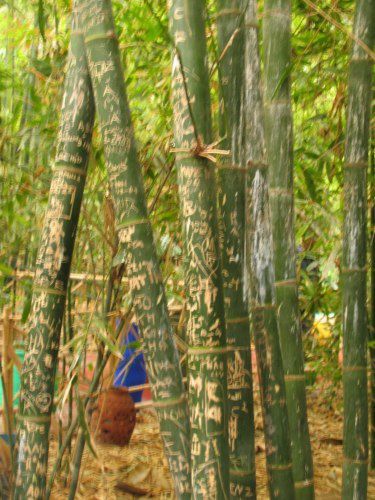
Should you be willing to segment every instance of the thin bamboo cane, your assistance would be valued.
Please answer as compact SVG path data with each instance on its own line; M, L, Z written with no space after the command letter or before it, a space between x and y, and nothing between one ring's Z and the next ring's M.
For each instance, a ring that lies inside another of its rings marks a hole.
M246 0L218 0L217 17L219 60L218 65L220 88L220 100L219 115L221 146L224 150L231 150L231 154L222 159L219 171L219 207L221 238L222 267L226 321L226 336L228 348L228 426L230 473L230 488L231 498L255 498L255 467L254 424L250 338L250 326L245 281L245 173L243 169L235 169L243 162L243 114L242 110L244 78L244 23Z
M255 0L249 0L246 15L246 35L245 66L246 70L245 103L244 107L246 127L245 148L247 171L246 181L247 201L246 207L248 235L247 244L249 277L250 287L249 292L260 384L266 446L266 456L270 497L288 500L294 498L290 439L286 401L286 392L281 351L279 341L274 282L274 257L269 197L268 168L265 149L264 114L261 90L261 78L258 35L257 6Z
M121 283L121 278L116 267L112 267L106 289L105 306L103 312L103 317L106 328L112 323L113 325L113 332L116 334L115 318L110 315L116 307L116 303L118 299L117 291L115 289L115 282L120 278ZM86 441L82 427L79 431L76 442L74 455L70 465L71 473L71 479L69 491L69 499L74 499L75 497L79 482L82 459ZM104 386L110 387L113 383L113 374L115 370L114 362L117 358L112 354L109 357L110 370L111 375ZM96 363L99 365L104 356L105 348L104 343L99 344L97 359ZM112 253L113 251L113 258L118 250L118 239L114 233L115 244ZM87 410L88 418L90 419L92 411L93 401L91 400ZM70 419L69 428L72 420Z
M167 304L150 222L148 216L140 165L137 156L135 141L124 81L123 72L110 0L93 0L80 4L81 27L84 32L86 54L93 86L109 176L112 196L114 202L119 241L119 252L114 260L114 265L124 263L129 279L129 286L133 293L135 311L144 343L144 353L163 440L178 497L190 498L189 422L186 396L178 357L168 316Z
M49 500L51 494L54 481L58 470L60 469L62 460L65 452L70 445L71 441L79 423L79 415L76 415L72 421L67 431L61 447L59 451L49 477L46 492L46 500ZM96 360L93 377L91 381L90 386L83 404L84 411L86 409L93 395L97 392L103 372L106 366L111 353L108 349L102 356L98 356ZM117 342L123 329L128 327L132 313L132 305L127 312L126 317L123 317L117 327L115 336Z
M76 33L75 19L73 19L68 71L66 76L56 158L47 211L36 267L31 318L28 329L28 339L21 380L20 409L18 423L18 439L17 470L14 499L44 499L48 456L48 440L54 392L54 384L60 333L65 305L65 298L80 208L86 175L94 116L94 110L89 78L85 65L84 50L80 39Z
M3 411L3 421L5 433L9 435L13 435L14 425L13 390L13 359L10 353L13 346L12 326L10 320L10 308L6 305L3 310L3 333L2 356L2 365L4 384L5 389L4 396L4 404L6 400L7 408L7 412Z
M293 472L297 499L314 499L313 467L307 416L303 352L296 272L294 221L293 170L293 122L290 91L291 51L291 0L265 0L263 28L264 38L265 96L265 134L270 173L270 195L275 265L276 301L278 309L278 323L286 387L287 403L292 449Z
M205 11L203 2L199 0L174 0L169 3L170 32L174 43L172 70L172 94L174 117L174 133L181 213L185 251L185 278L187 298L187 323L189 394L191 431L192 484L194 498L229 498L229 466L226 407L227 391L227 365L224 309L216 203L215 171L208 160L213 158L209 144L211 140L211 116L205 33Z
M367 362L367 343L368 339L366 297L367 174L369 147L369 128L371 108L371 86L372 68L371 59L366 51L358 43L354 43L349 68L347 117L344 174L344 218L342 275L343 345L344 349L343 370L344 405L344 441L343 445L344 455L342 493L342 499L365 499L367 495L368 441ZM356 6L353 31L354 37L372 48L375 36L375 0L358 0Z

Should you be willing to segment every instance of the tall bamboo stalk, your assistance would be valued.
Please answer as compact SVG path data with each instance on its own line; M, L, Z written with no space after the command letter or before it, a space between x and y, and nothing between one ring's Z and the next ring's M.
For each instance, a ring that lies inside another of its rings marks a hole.
M261 92L261 78L258 33L257 9L256 0L249 0L246 15L246 43L245 58L246 78L244 114L246 124L245 147L247 172L246 181L246 189L247 195L246 208L248 232L247 245L250 280L249 299L251 306L263 411L266 448L266 456L270 496L274 498L292 499L295 497L292 471L290 439L286 401L286 392L281 352L279 340L274 282L274 258L268 184L268 167L265 150L263 102Z
M367 366L367 344L368 338L366 300L366 234L367 212L367 174L369 150L369 128L371 108L371 89L372 61L367 52L358 44L354 42L349 69L347 117L344 172L344 222L342 272L343 342L344 348L343 371L344 405L344 454L342 495L343 499L365 499L367 495L368 438ZM375 35L375 0L358 0L356 4L353 32L355 39L360 40L372 49Z
M370 364L371 376L370 411L370 443L371 457L370 466L373 471L375 468L375 142L374 144L375 137L373 136L372 138L370 162L371 160L370 172L371 176L370 181L370 188L371 218L370 250L371 254L371 283L370 287L371 293L371 298L370 309L371 319L369 337L372 344L370 347Z
M270 195L273 239L275 252L275 271L276 301L278 308L278 323L285 378L290 432L291 436L294 481L297 499L314 499L313 468L307 416L303 351L297 285L294 226L293 161L293 121L291 105L290 77L291 63L291 0L265 0L263 29L264 39L265 93L265 134L270 173Z
M255 470L254 425L250 339L250 325L245 282L245 172L242 167L243 153L242 143L243 135L243 115L242 111L244 78L244 51L245 45L244 32L245 0L218 0L217 24L218 32L219 62L218 66L221 95L219 113L221 147L226 150L231 150L231 154L222 160L219 171L219 208L220 216L222 269L226 320L226 334L228 353L228 428L230 471L230 492L232 498L255 498Z
M16 479L14 499L32 499L44 499L47 468L50 420L53 404L54 384L60 333L65 305L65 298L76 232L86 175L94 116L94 109L89 77L87 73L83 46L80 39L76 34L76 20L73 18L68 70L66 75L56 157L55 161L48 205L36 266L33 294L31 319L28 328L28 339L21 380L20 408L18 422L18 446Z
M172 90L174 117L174 135L186 264L185 269L185 278L187 298L187 322L189 389L191 436L192 481L194 498L229 498L229 467L226 406L227 390L227 365L224 310L216 204L216 189L214 168L207 155L212 158L209 145L211 140L211 115L205 32L205 10L202 0L172 0L170 4L169 16L171 33L174 43L174 50L172 70Z
M147 369L166 453L174 480L176 492L179 498L190 498L190 458L188 409L179 361L168 316L167 304L150 222L148 216L141 169L137 156L135 141L125 86L122 66L110 0L91 0L80 5L81 28L84 32L86 52L104 146L106 162L109 174L111 192L114 203L119 242L119 252L114 261L114 265L124 263L133 297L135 311L142 336Z

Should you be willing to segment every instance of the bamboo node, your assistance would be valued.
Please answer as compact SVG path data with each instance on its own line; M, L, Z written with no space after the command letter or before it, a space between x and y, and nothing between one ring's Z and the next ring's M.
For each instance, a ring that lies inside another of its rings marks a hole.
M54 168L52 170L53 172L64 171L79 175L84 176L85 176L87 172L86 169L81 169L71 165L59 162L55 164Z
M359 267L345 268L341 268L341 272L342 274L346 274L360 272L367 272L368 268L369 267L365 266L363 267Z
M287 463L289 464L271 464L267 465L267 468L271 470L288 470L292 468L292 463Z
M260 169L266 169L268 168L268 164L264 162L259 161L255 161L249 160L247 161L247 165L249 168Z
M292 18L291 17L291 13L289 11L285 11L280 9L267 9L263 11L263 17L279 15L280 16L285 17L288 19Z
M290 104L288 100L283 98L277 99L278 98L274 98L267 101L265 101L265 107L270 107L276 105L286 105L286 106Z
M228 15L241 15L242 13L243 12L239 9L234 9L234 8L232 9L223 9L216 14L216 16L217 18Z
M248 316L243 316L245 317L241 317L229 318L226 320L227 324L234 324L241 323L249 321L249 320Z
M87 36L84 39L85 43L87 43L98 40L105 39L112 39L117 40L117 37L115 33L116 32L110 31L106 32L105 32Z
M253 311L262 310L269 310L276 309L276 305L274 304L255 304L251 306L251 310Z
M214 148L223 140L221 139L206 146L199 137L197 143L194 148L171 148L170 151L174 153L187 153L189 158L189 156L206 158L216 164L217 160L214 155L226 156L230 155L230 150L225 150Z
M296 279L291 279L287 280L275 281L274 284L276 287L280 287L295 286L299 283L298 282Z
M162 408L171 406L175 406L185 401L186 399L185 393L178 398L172 398L164 400L154 401L154 407L157 408Z
M299 381L305 381L305 374L286 374L284 377L284 378L286 382Z
M216 164L216 168L218 169L225 170L233 170L241 172L246 172L249 170L245 167L241 167L240 165L236 164Z
M19 414L15 417L20 421L26 421L38 423L49 423L51 419L50 415L42 415L38 416L30 415L21 415Z
M348 372L363 371L367 371L367 366L358 366L352 365L354 366L343 366L342 370L344 371L342 372Z
M227 346L227 350L228 352L245 351L250 351L250 345L246 346Z
M145 218L140 218L142 219L134 219L126 221L123 222L117 225L116 228L117 230L124 229L126 228L134 225L147 224L150 222L149 219Z
M372 54L367 54L369 55L364 55L363 57L356 55L358 56L352 56L351 58L351 62L367 62L373 65L374 59L371 55Z
M194 354L194 355L215 354L223 354L227 352L227 347L225 346L211 346L213 347L207 346L208 347L203 346L201 347L189 347L187 351L190 355Z
M242 477L251 477L254 473L255 471L252 469L248 470L234 469L230 468L230 474L235 476Z
M33 289L34 291L42 293L46 293L52 295L62 296L66 296L66 291L49 288L46 288L38 286L34 286Z
M364 160L359 160L361 161L352 162L348 162L344 163L344 168L366 168L366 170L368 166L368 162Z
M277 195L284 196L293 196L293 191L292 189L278 188L270 188L269 190L270 196L279 196Z
M250 20L245 23L245 28L253 28L258 29L259 27L259 23L257 19L253 19L255 20Z

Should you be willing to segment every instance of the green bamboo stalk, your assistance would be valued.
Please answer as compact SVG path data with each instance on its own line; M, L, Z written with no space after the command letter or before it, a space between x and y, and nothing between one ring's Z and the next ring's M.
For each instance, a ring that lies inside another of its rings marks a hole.
M73 466L71 476L71 481L69 491L68 500L74 500L79 481L81 466L82 459L86 441L84 433L81 427L78 433L77 437L77 441L75 445L75 449Z
M36 79L35 73L29 70L25 80L25 84L21 114L19 128L19 132L22 138L21 142L18 146L18 152L20 153L19 160L19 165L24 168L29 166L30 161L31 145L35 126L28 129L26 129L28 122L33 114L31 101L32 99L32 92L35 87ZM38 55L39 33L37 37L33 42L30 49L30 53L28 58L29 62L29 65L33 64ZM34 19L34 26L37 31L38 29L38 12L35 12Z
M32 136L34 131L33 127L26 131L25 128L32 112L31 101L32 90L35 86L36 81L36 77L34 73L30 72L27 76L21 116L19 130L24 137L19 146L20 153L19 160L19 164L22 168L29 167L30 159ZM38 51L37 43L34 43L31 48L29 61L32 62L37 57Z
M366 300L366 240L367 208L367 173L369 150L372 61L367 52L358 44L354 42L349 67L347 116L344 173L344 219L342 273L343 346L344 350L343 369L344 405L344 440L343 447L344 453L342 495L342 499L367 499L368 438L367 364L367 344L368 338ZM369 47L373 48L375 33L375 0L358 0L356 4L353 33L356 40L360 40Z
M270 173L270 196L275 265L276 302L278 307L278 323L285 378L290 432L291 436L293 469L296 494L297 499L314 499L313 466L307 416L303 350L297 285L294 225L293 164L293 123L290 90L291 50L291 0L265 0L263 30L264 40L265 93L265 134Z
M231 154L223 158L219 167L219 208L220 216L222 268L226 322L226 335L228 350L228 428L230 471L230 493L232 498L254 498L256 489L255 468L254 424L250 338L250 324L245 283L245 171L241 167L242 163L243 115L242 111L244 78L244 23L246 0L218 0L217 19L219 58L218 66L221 95L219 111L220 137L224 139L219 145L225 150L231 150Z
M373 471L375 468L375 148L374 139L372 136L371 158L370 156L371 166L370 190L371 216L371 232L370 236L371 266L371 282L370 286L371 292L371 301L370 308L371 319L369 337L372 344L370 347L370 365L371 375L370 412L370 435L371 443L370 447L371 451L371 459L370 466Z
M138 160L118 44L115 34L115 29L110 0L91 0L80 5L81 25L84 32L87 60L92 81L104 148L116 218L119 241L119 252L114 261L114 265L124 263L128 275L130 288L133 292L134 308L142 334L147 369L166 453L174 480L176 492L179 498L189 498L191 489L190 476L190 458L188 409L179 361L168 316L167 304L150 222L148 216L140 165Z
M174 116L174 136L186 264L185 269L185 278L187 298L187 324L189 391L191 434L192 486L194 498L229 498L229 465L226 406L227 392L227 367L224 308L216 204L215 172L206 155L210 156L211 126L209 85L205 33L205 14L204 3L200 0L175 0L170 2L169 17L171 34L174 44L172 72L172 92Z
M71 343L74 337L74 327L73 318L72 311L73 313L72 294L72 282L69 280L67 290L67 301L66 305L67 309L66 313L67 319L67 340L70 344L69 350L71 359L73 359L74 351L73 345ZM72 422L73 414L73 391L75 387L77 382L75 380L71 385L68 397L68 428ZM71 454L71 446L69 446L68 453L70 458ZM73 376L73 374L70 375Z
M35 274L31 317L28 329L28 339L21 380L20 411L18 421L18 446L16 479L14 499L43 499L45 491L48 454L48 440L51 414L53 405L54 384L60 333L65 305L65 298L79 214L86 175L94 116L94 106L91 97L90 81L86 70L83 46L75 31L75 20L73 17L73 28L70 47L69 64L65 82L57 150L46 217L42 234Z
M268 178L268 167L265 148L264 113L261 91L261 77L258 34L257 7L256 0L249 0L246 15L246 35L245 66L246 72L245 103L244 107L246 124L245 149L247 171L246 182L247 200L246 209L248 233L247 240L249 278L250 286L249 293L257 358L263 413L266 448L266 459L269 482L270 497L287 500L295 498L292 470L292 460L282 356L279 341L274 282L275 274Z

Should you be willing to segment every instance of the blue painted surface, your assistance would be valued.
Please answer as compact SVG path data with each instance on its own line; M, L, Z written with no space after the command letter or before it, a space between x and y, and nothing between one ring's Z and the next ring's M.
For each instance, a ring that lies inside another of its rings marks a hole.
M10 441L9 436L8 434L0 434L0 439L3 439L8 445ZM13 442L15 442L16 436L16 434L13 434Z
M123 359L118 363L114 378L114 387L130 387L145 384L147 380L147 376L143 354L144 353L140 353L132 359L137 347L132 347L131 344L138 341L140 337L138 326L133 322L127 334L124 339L123 346L124 351L123 354ZM130 392L130 394L134 402L136 403L141 401L143 391Z

